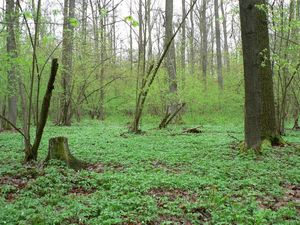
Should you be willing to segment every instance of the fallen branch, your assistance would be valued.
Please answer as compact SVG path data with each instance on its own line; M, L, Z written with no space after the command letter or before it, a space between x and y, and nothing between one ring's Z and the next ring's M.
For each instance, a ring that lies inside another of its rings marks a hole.
M166 112L165 116L161 122L159 126L159 129L166 128L168 125L184 107L187 104L183 103L177 108L177 110L173 112L173 114L169 112L169 108L168 106Z
M198 126L196 127L184 129L182 133L194 133L195 134L202 133L202 130L199 128L204 128L202 126Z

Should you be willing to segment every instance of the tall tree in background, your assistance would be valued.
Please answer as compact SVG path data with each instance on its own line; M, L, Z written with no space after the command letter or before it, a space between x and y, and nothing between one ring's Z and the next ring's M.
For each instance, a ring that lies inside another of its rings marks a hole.
M186 22L184 21L182 25L182 30L181 47L181 68L183 72L182 75L184 79L185 66L186 62L185 63L186 59L185 55L186 53ZM185 0L182 0L182 17L183 19L186 14Z
M190 36L189 41L190 39L190 44L189 48L190 47L189 51L190 51L189 57L189 61L191 69L191 71L190 71L192 75L193 75L195 71L194 72L195 68L194 69L195 65L195 57L194 46L195 48L194 43L194 35L195 37L194 32L195 34L194 29L194 15L192 10L190 13L190 21L191 25L190 32ZM190 5L194 4L193 3L193 0L190 0Z
M73 68L73 48L74 26L72 23L75 19L75 0L64 0L64 16L63 35L62 58L62 84L63 92L60 100L61 102L61 112L59 122L60 125L67 126L71 126L71 88Z
M174 41L173 41L170 47L166 56L166 66L169 79L169 92L174 95L176 95L177 91L176 70L175 48L175 46ZM166 50L168 44L171 40L173 36L173 0L166 0L166 4L165 13L166 17L165 38L165 48ZM170 112L174 112L176 106L173 104L176 104L172 99L169 108L170 106ZM173 96L171 97L175 98L177 97Z
M16 5L14 0L6 0L6 11L7 31L7 44L6 42L8 56L9 56L10 63L9 68L7 72L8 76L8 106L7 117L12 124L16 126L17 118L17 72L16 63L13 61L18 57L16 39L15 27L16 21L18 18L15 14ZM5 129L12 129L12 128L8 123Z
M208 37L206 12L207 10L207 4L206 0L202 0L202 5L200 8L200 30L202 30L201 34L201 58L202 70L202 74L205 88L206 90L207 84L207 73L208 55Z
M224 0L220 0L220 3L222 15L222 23L223 29L224 45L224 61L228 71L230 70L230 65L229 48L228 44L227 29L227 18L226 12L224 6Z
M265 9L258 6L264 6L267 2L264 0L239 0L241 25L244 68L245 92L245 140L246 148L250 148L259 150L263 140L268 140L272 142L272 144L277 144L280 140L276 130L275 112L272 75L270 59L270 53L268 29L267 15Z
M215 26L216 42L217 60L217 72L219 88L222 90L223 90L223 82L222 65L222 60L221 43L220 25L219 10L219 5L218 0L214 0L214 4L215 20Z

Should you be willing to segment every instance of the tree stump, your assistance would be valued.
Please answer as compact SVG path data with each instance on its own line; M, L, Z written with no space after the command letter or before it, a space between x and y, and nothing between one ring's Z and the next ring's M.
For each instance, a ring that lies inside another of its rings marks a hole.
M45 162L46 162L53 159L58 160L64 161L67 165L69 167L75 170L77 170L84 169L87 165L88 164L74 157L71 153L68 144L68 139L65 137L56 137L50 139L49 142L48 154L45 160Z

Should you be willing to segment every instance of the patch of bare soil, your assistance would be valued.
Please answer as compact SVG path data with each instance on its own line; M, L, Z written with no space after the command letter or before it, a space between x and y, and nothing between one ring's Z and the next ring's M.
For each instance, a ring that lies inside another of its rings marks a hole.
M281 208L282 207L286 206L291 203L293 203L294 204L296 208L298 213L300 214L300 184L294 185L290 184L286 184L282 186L285 189L285 193L283 197L279 198L267 198L269 197L264 198L260 198L256 201L258 201L261 208L266 209L270 209L275 211Z
M25 188L27 184L28 180L18 176L8 176L6 175L0 178L0 187L3 185L9 185L14 187L15 188L11 190L6 194L5 199L9 202L10 202L14 201L17 197L17 192L20 190Z
M90 171L92 171L98 173L103 173L106 171L104 170L110 169L114 171L119 172L123 171L125 169L124 165L120 164L108 163L107 164L101 163L95 163L93 164L89 164L86 169Z
M177 199L178 198L183 198L191 202L195 202L197 201L197 197L196 194L192 194L189 192L185 190L180 189L176 189L158 188L154 188L150 190L148 194L155 198L166 197L168 197L169 200L173 201Z
M80 220L79 218L75 217L71 217L69 218L65 221L66 222L62 224L64 225L71 224L83 225L87 225L81 221Z
M103 173L104 171L104 164L100 163L97 163L93 164L89 164L86 169L90 171L92 171L98 173Z
M70 191L69 193L77 196L84 195L88 195L93 193L97 190L94 188L88 189L81 186L73 186Z
M159 160L154 160L156 161L152 161L151 164L152 167L155 168L161 169L165 171L170 173L174 173L178 174L182 171L178 168L180 167L175 167L177 168L168 165L164 162Z
M154 221L149 224L158 225L165 221L172 222L172 224L183 224L188 225L193 224L189 220L185 218L185 215L189 213L195 214L197 215L197 219L203 223L208 222L211 220L211 215L209 211L209 210L204 207L196 207L188 210L184 204L181 204L177 206L182 209L182 216L166 215L161 215ZM152 189L147 193L156 199L157 205L159 208L163 208L165 204L161 199L163 197L167 197L169 201L174 201L179 198L184 199L189 202L193 203L197 202L197 196L195 193L191 193L185 190L179 189L156 188Z
M12 202L13 201L17 198L17 194L18 192L26 187L28 182L31 180L36 179L36 178L39 174L36 173L36 171L33 171L29 170L24 173L16 175L13 175L7 174L0 177L0 187L4 185L7 185L15 187L12 190L6 194L5 198L8 202Z

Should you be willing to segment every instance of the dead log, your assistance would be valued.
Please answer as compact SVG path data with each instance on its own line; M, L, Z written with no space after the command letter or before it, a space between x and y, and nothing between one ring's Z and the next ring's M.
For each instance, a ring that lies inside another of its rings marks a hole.
M87 163L84 162L78 159L71 154L68 144L68 139L65 137L56 137L50 139L49 142L48 154L45 160L45 162L49 162L48 161L53 159L62 161L66 163L68 167L73 168L71 169L78 170L83 169L87 167Z
M185 129L184 128L183 133L190 133L197 134L202 133L202 130L199 129L203 127L201 126L197 126L199 127L196 127Z

